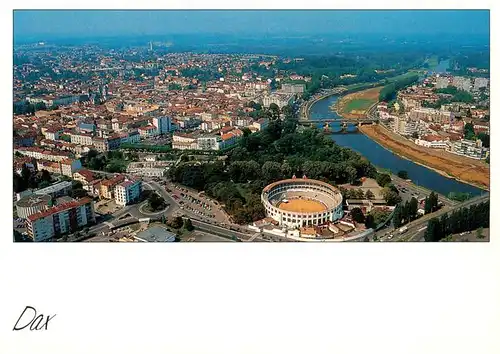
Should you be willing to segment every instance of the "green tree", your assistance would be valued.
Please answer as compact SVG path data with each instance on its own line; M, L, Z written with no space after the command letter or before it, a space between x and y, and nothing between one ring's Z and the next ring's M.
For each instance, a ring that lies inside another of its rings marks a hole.
M370 189L368 189L365 194L365 198L369 200L370 200L374 199L375 195L373 193Z
M363 213L360 208L353 208L351 211L351 216L354 221L358 223L364 223L365 221L365 217Z
M368 214L365 219L365 224L366 228L374 228L378 225L375 224L375 220L373 215L369 214Z
M425 230L424 238L426 242L435 242L439 241L442 237L440 237L442 232L442 228L438 219L436 218L432 218L428 223L426 231Z
M406 180L409 178L408 173L407 171L403 170L402 170L397 173L398 177Z
M390 175L382 173L380 173L376 176L376 180L380 187L385 187L392 182Z
M194 230L194 226L192 225L192 221L188 218L184 220L184 228L188 231L192 231Z
M385 187L384 189L383 187L382 193L388 205L393 206L391 205L395 205L401 202L401 197L396 192L391 189L387 187Z
M401 226L402 224L402 212L401 207L398 203L395 208L394 210L393 219L394 226L397 228Z
M148 208L154 212L161 210L163 210L165 206L165 200L155 192L152 192L148 198Z
M282 178L282 172L281 174L282 166L279 162L271 161L266 161L262 166L262 178L267 182L265 183L270 183L278 180Z
M181 229L184 223L182 217L178 216L173 218L172 218L168 221L168 225L175 229Z
M474 140L475 138L475 132L472 123L466 123L464 127L464 138L468 140Z
M412 220L416 219L418 211L418 202L416 198L412 197L409 204L409 213L410 220Z
M479 239L483 239L486 237L483 234L483 228L481 227L477 229L476 232L476 237Z

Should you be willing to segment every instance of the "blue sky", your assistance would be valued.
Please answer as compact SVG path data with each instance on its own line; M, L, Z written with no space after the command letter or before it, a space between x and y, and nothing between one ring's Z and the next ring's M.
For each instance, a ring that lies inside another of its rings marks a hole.
M276 34L302 34L306 35L335 33L340 34L360 34L373 33L407 35L447 34L456 35L489 35L489 10L450 11L425 10L415 11L408 10L392 11L327 11L205 11L80 11L42 11L14 11L14 35L17 40L26 37L86 37L156 35L191 33Z

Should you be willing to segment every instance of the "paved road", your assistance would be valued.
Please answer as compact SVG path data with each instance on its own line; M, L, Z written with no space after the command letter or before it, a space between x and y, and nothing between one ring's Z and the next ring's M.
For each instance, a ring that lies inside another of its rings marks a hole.
M419 241L422 239L425 232L425 228L429 220L435 217L439 217L444 214L463 208L489 200L489 194L481 196L479 196L471 199L462 203L456 205L452 207L445 207L433 213L424 216L406 225L409 230L405 233L400 235L396 233L391 241L398 241L402 240L411 241Z
M396 175L390 175L394 183L410 190L411 192L420 194L419 198L420 197L426 197L430 195L431 191L423 187L415 185L413 182L409 182L401 178ZM459 204L459 202L451 200L444 196L438 193L438 199L443 202L443 205L454 206Z

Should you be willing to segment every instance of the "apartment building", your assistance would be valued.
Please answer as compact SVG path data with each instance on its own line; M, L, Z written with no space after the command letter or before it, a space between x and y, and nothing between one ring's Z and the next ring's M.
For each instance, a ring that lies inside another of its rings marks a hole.
M397 133L404 136L410 136L418 132L419 129L417 121L408 120L402 117L396 116L394 118L394 123L393 130Z
M73 232L79 228L89 224L95 222L94 201L89 198L83 198L49 208L46 210L27 216L27 225L28 235L36 242L43 242L52 241L55 236Z
M155 136L159 134L159 132L157 128L153 125L149 126L139 127L138 129L139 133L142 138L147 138Z
M173 149L186 150L197 150L198 148L197 139L189 135L177 133L173 135L172 147Z
M197 140L197 145L198 145L197 149L202 150L218 150L222 149L224 136L221 136L223 137L216 135L218 136L207 136L199 137Z
M289 104L293 103L293 95L289 94L283 94L275 93L273 94L264 96L262 102L264 107L268 107L273 103L275 103L280 109L285 106Z
M260 118L260 119L254 122L253 123L252 125L260 131L261 131L267 128L268 124L269 124L269 120L266 118Z
M138 201L140 197L142 184L141 180L129 180L127 179L116 186L114 191L115 201L118 205L125 206L134 202Z
M114 194L115 188L118 184L123 182L124 180L125 182L125 176L121 175L118 175L110 179L104 180L100 183L99 195L101 199L114 199Z
M93 144L92 135L90 134L82 133L76 134L78 133L72 133L71 135L70 133L71 143L75 144L84 145L91 145Z
M456 142L450 143L449 147L449 151L456 154L468 157L475 159L486 159L488 152L488 150L482 147L482 143L479 139L475 141L467 140L463 139Z
M70 177L72 177L75 172L82 168L81 160L77 159L73 159L75 160L70 159L66 159L61 162L61 174Z
M415 144L421 146L432 148L441 149L447 149L448 147L449 139L445 139L439 136L432 135L429 135L425 136L420 139L415 139Z
M38 147L18 147L13 149L14 153L18 151L21 155L28 156L34 158L38 160L45 160L50 161L59 162L66 159L71 157L72 155L68 152L63 151L59 151L45 150Z
M411 110L409 114L409 118L414 121L424 120L439 124L451 124L454 118L453 113L449 111L439 110L431 108L420 108Z
M171 131L171 118L166 116L162 116L164 117L157 117L153 118L153 126L157 129L159 134L163 134L167 133Z
M301 94L305 92L305 85L303 84L282 84L281 91L282 92L286 94Z

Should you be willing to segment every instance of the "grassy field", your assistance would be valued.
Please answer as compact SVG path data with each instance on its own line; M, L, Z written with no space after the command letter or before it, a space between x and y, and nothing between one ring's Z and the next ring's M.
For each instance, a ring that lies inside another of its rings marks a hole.
M345 118L352 118L356 119L364 117L369 107L378 101L380 91L383 87L377 87L349 94L340 98L336 103L333 108L340 115Z
M429 64L429 68L432 69L433 69L438 66L439 63L438 56L431 56L430 58L425 61Z
M387 79L388 82L391 83L398 80L412 76L416 74L415 72L408 72L404 74L403 74L393 77Z
M344 110L346 112L350 112L354 110L365 110L369 108L373 103L375 103L373 100L361 98L359 99L355 99L347 103Z

